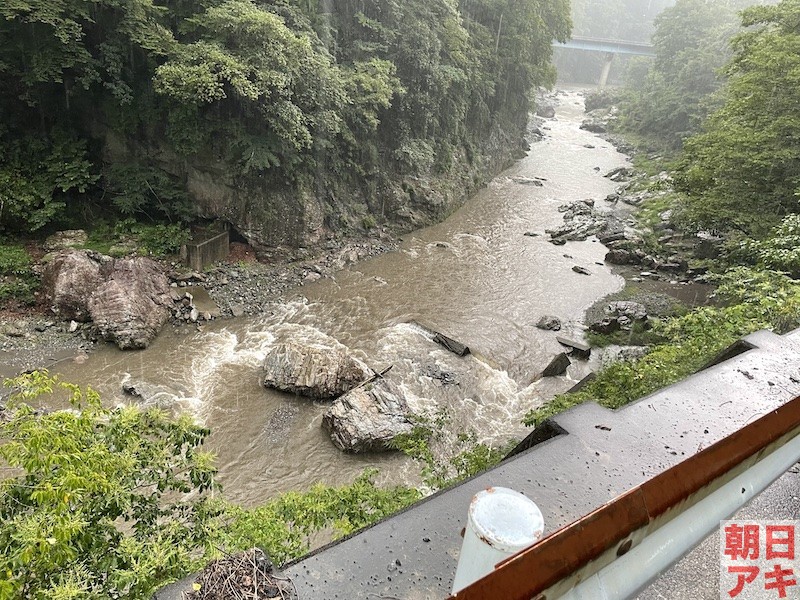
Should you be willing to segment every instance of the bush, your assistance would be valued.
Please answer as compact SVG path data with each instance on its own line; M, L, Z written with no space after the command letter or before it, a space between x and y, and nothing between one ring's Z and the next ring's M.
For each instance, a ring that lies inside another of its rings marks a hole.
M21 304L32 304L35 300L34 292L39 288L39 281L31 269L31 258L22 246L0 244L0 302L16 301Z
M210 455L199 450L209 431L192 423L188 418L173 420L158 410L142 411L136 408L104 409L95 391L60 382L41 371L5 382L17 391L11 404L13 415L10 422L0 425L0 456L8 469L0 485L0 599L25 598L147 599L160 586L185 574L210 555L216 512L204 493L215 488ZM73 410L39 414L23 402L58 392L67 395Z
M92 248L105 253L112 253L113 246L118 243L132 240L138 248L139 254L161 257L178 253L182 245L191 239L191 234L188 228L180 224L145 224L129 218L117 222L113 228L102 224L93 230L90 236L90 244Z
M774 228L769 237L763 240L746 239L741 244L741 253L771 270L788 272L794 277L800 277L800 215L793 214L784 217L780 225Z
M433 492L452 486L497 464L517 445L517 440L512 439L500 447L494 447L478 442L476 433L471 430L459 433L454 440L445 439L444 426L452 417L445 411L440 411L431 417L417 416L415 426L411 433L398 436L391 445L417 461L421 468L421 473L425 486Z
M332 487L318 484L305 492L287 492L259 507L248 510L232 505L227 510L228 524L222 532L221 544L226 548L242 550L256 546L262 548L276 564L283 564L308 552L310 545L309 538L314 533L332 527L337 537L349 534L378 521L422 498L416 489L401 486L385 489L378 488L374 482L375 470L367 470L352 484L339 487Z
M98 180L91 170L92 165L86 157L86 142L64 132L53 132L52 139L46 141L38 136L29 136L19 139L6 139L4 128L0 126L0 214L0 229L16 230L29 232L38 230L64 216L69 199L83 194Z

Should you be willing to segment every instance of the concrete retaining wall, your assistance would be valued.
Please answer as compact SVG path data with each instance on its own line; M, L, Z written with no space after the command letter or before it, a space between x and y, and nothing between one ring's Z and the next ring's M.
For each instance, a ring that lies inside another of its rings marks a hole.
M184 263L196 271L201 271L206 267L224 259L229 256L229 233L227 230L220 233L202 240L189 242L182 247L181 254Z

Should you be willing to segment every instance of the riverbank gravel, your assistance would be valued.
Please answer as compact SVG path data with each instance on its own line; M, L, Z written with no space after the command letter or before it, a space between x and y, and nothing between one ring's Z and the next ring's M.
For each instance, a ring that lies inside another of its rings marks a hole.
M218 264L201 273L192 272L176 262L165 262L164 266L176 291L189 285L199 285L205 288L220 309L220 317L255 316L267 311L270 304L292 290L299 289L305 284L330 276L365 259L398 249L399 242L386 232L380 231L374 240L366 238L343 241L330 241L321 249L300 249L292 252L278 250L256 257L254 249L244 244L232 244L232 253L227 261ZM25 311L7 311L0 314L0 380L26 371L51 367L63 360L82 360L101 342L91 325L59 321L48 313L47 306L39 306Z

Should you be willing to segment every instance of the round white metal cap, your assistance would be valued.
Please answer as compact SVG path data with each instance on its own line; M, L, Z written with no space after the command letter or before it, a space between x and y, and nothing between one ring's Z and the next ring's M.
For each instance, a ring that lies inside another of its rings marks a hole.
M494 548L510 554L515 553L531 545L543 534L544 522L541 511L534 502L522 494L507 488L491 487L476 494L470 506L468 521L477 536Z

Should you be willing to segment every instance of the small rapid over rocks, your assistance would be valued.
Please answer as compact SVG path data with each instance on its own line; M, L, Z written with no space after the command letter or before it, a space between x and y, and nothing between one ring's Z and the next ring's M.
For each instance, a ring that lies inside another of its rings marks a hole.
M211 449L215 451L227 498L245 504L256 504L282 491L306 488L315 482L342 483L350 481L366 467L378 467L388 482L416 482L418 466L398 452L382 453L341 451L349 442L343 437L336 448L322 421L338 405L263 387L265 358L286 356L291 347L320 346L320 340L332 340L327 348L346 347L355 364L367 365L371 374L389 370L386 384L402 402L401 412L441 423L444 439L456 440L460 432L475 431L477 440L497 445L525 435L522 415L556 393L565 391L590 371L586 361L574 358L563 376L538 378L554 358L567 350L555 337L582 338L584 313L596 300L621 288L624 282L603 262L607 250L595 237L553 245L545 234L565 225L559 207L592 198L599 200L614 192L618 184L602 176L627 162L609 143L580 128L584 104L578 91L559 94L555 117L537 123L544 136L525 158L499 176L443 223L405 236L398 251L372 258L287 293L282 300L265 306L263 314L168 328L146 350L125 354L110 346L100 349L82 363L61 363L58 369L65 379L94 386L109 401L149 403L190 414L212 428ZM472 352L460 357L434 341L431 331L438 331L468 346ZM560 331L536 328L543 316L558 318ZM130 388L143 392L133 398Z

